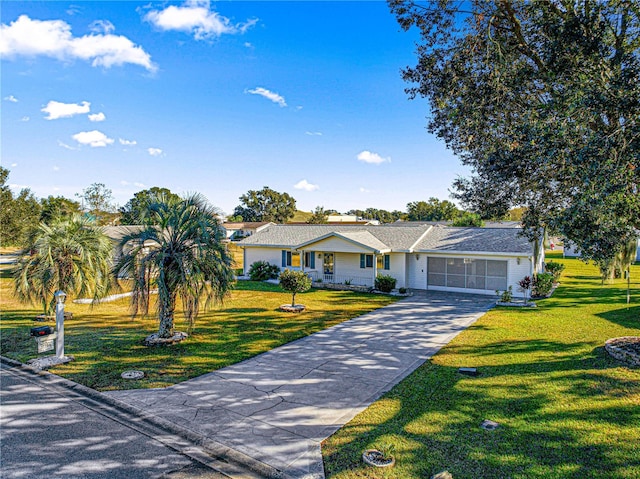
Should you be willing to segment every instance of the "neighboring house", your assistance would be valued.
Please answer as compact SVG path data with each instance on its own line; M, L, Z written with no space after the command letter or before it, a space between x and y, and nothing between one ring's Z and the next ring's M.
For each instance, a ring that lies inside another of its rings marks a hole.
M578 258L582 256L577 250L574 245L569 242L565 240L563 250L563 257L568 258ZM640 262L640 237L637 241L636 256L636 262Z
M543 256L535 266L533 244L519 234L520 228L459 228L433 224L395 223L381 226L353 225L272 225L238 243L244 250L244 270L246 275L252 263L261 260L277 265L282 269L290 268L305 271L315 280L331 283L373 286L375 277L379 274L392 275L397 281L396 286L413 289L451 291L494 295L496 290L504 291L511 285L515 296L521 296L517 281L542 269Z
M220 224L225 232L226 238L234 240L250 236L270 225L274 225L274 223L268 222L228 222Z

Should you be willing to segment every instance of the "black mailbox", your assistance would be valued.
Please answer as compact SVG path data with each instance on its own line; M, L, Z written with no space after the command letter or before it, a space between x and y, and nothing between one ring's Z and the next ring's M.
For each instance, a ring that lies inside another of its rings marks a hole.
M31 328L30 333L31 336L37 337L42 336L49 335L53 333L53 328L50 326L43 326L39 327Z

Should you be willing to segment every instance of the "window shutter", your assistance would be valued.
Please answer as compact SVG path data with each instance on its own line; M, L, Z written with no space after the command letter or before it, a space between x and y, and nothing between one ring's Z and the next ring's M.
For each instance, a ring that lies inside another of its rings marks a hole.
M284 269L287 265L287 252L286 250L282 250L282 266Z
M310 259L310 263L309 266L311 269L315 269L315 252L310 252L309 255Z
M389 270L390 268L390 256L388 255L384 255L384 270Z
M365 268L365 254L360 254L360 268Z

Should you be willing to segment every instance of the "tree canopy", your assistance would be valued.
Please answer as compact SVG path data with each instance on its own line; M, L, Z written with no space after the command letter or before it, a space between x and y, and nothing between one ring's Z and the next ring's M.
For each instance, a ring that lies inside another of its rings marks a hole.
M326 224L328 221L328 217L329 213L327 213L325 209L321 206L317 206L311 216L307 221L307 223L312 224Z
M125 225L139 225L150 224L149 222L153 220L152 216L147 215L149 204L154 201L163 196L168 200L180 200L179 195L173 193L167 188L153 187L148 189L142 190L134 194L134 197L129 200L124 206L119 208L120 218L120 224Z
M97 225L104 225L109 223L115 219L117 215L113 200L112 190L108 188L102 183L94 183L82 190L82 194L76 194L77 197L81 199L83 208L89 213L91 219L95 221Z
M174 333L174 313L178 296L181 300L183 312L191 330L199 313L202 299L205 308L222 301L231 289L233 280L232 258L222 242L224 235L217 218L219 211L208 203L202 195L194 194L183 199L162 195L149 201L144 217L150 217L149 222L143 230L123 236L119 246L120 258L114 267L114 273L117 277L124 276L133 279L132 311L134 316L140 312L144 315L148 314L150 289L157 288L158 294L159 338L171 338Z
M18 262L13 275L16 295L22 301L42 304L44 312L49 313L53 307L55 291L62 290L70 297L86 296L96 299L105 296L113 284L111 277L111 262L113 247L111 240L96 226L88 218L77 215L71 218L54 220L50 226L42 222L33 234L28 245L29 253Z
M484 216L499 216L515 206L527 207L522 219L530 236L539 236L541 227L550 227L570 239L586 258L601 262L610 259L640 228L640 10L635 0L602 2L598 0L513 2L506 0L435 1L426 3L403 0L389 0L390 7L403 29L418 27L421 37L417 50L418 64L403 71L403 78L414 85L407 89L411 98L418 95L428 98L432 109L427 128L445 142L473 171L472 179L461 179L454 186L463 205Z
M286 223L289 219L293 217L296 211L296 200L287 193L280 193L266 186L261 190L250 190L245 194L240 197L241 205L235 208L233 216L241 217L244 222L269 221L277 223Z
M432 196L427 202L423 201L412 202L407 204L407 213L409 221L445 221L452 220L458 216L459 212L458 208L451 202L447 200L442 201Z
M9 170L0 166L0 228L2 245L6 245L23 246L28 240L29 235L37 226L39 221L41 210L40 204L33 194L30 189L23 189L15 196L6 182L9 175Z
M40 216L40 221L49 224L58 219L69 219L75 215L81 214L81 208L79 202L60 196L53 196L51 195L40 200L42 208Z

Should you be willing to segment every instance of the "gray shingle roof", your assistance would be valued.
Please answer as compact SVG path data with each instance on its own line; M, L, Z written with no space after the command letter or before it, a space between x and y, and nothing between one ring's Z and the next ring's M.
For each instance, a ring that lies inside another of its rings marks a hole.
M520 235L521 229L512 227L506 228L467 228L445 227L439 226L433 228L415 248L415 252L438 251L449 252L508 253L533 254L533 247L527 238Z
M345 237L377 250L389 249L395 252L409 251L424 252L428 251L494 253L510 253L531 255L533 251L532 246L526 238L520 235L521 228L460 228L428 224L405 224L401 226L396 223L392 226L384 225L377 226L369 225L273 225L241 241L241 246L258 246L294 248L335 232Z
M383 225L378 226L372 225L273 225L243 240L238 244L246 246L295 247L334 232L346 235L358 234L364 232L369 233L367 243L376 249L407 250L428 230L429 226L423 225L409 225L402 227L396 226L392 227ZM356 236L351 236L354 241ZM361 235L362 240L366 237Z

